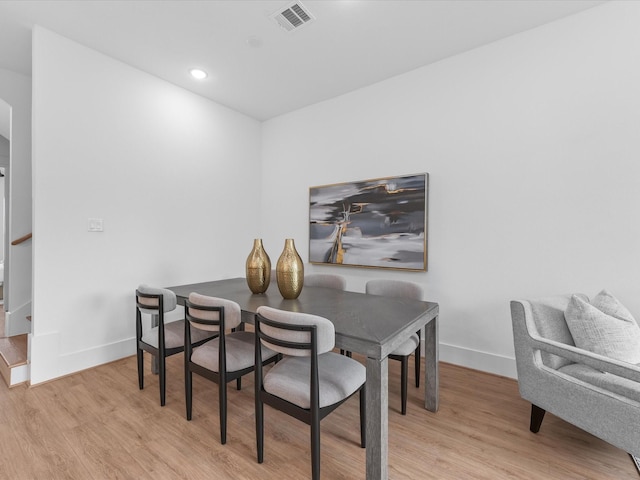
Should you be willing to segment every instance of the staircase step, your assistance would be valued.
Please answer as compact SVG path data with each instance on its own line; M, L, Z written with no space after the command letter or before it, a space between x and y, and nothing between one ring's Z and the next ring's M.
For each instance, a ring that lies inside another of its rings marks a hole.
M27 334L10 337L0 338L0 373L9 387L11 387L27 381L28 371L27 342Z

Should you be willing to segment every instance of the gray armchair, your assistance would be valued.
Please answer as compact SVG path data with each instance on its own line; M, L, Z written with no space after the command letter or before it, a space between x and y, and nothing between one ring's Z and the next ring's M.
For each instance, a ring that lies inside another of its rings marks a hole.
M566 322L564 313L572 295L564 295L533 300L511 301L511 310L519 388L521 397L532 403L530 430L537 434L546 411L635 456L640 456L640 366L608 358L576 347Z

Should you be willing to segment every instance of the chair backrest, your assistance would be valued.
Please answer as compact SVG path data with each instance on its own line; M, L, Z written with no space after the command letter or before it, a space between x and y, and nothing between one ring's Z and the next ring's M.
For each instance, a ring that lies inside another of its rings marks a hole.
M365 288L367 294L409 299L416 300L422 300L423 292L420 286L412 282L397 280L375 279L367 282Z
M185 305L185 318L191 326L203 330L217 332L221 329L232 329L238 327L241 322L241 307L235 302L221 298L202 295L194 292L189 295L189 297Z
M317 355L333 350L335 343L335 331L333 323L326 318L309 314L279 310L271 307L262 306L257 309L256 324L256 333L261 343L272 350L285 355L298 356L312 356L313 340L315 335Z
M172 291L167 289L151 287L145 284L141 284L136 290L136 306L142 313L151 314L158 314L160 311L167 312L174 310L177 305L177 299L175 293Z
M333 274L309 274L304 276L304 286L317 287L334 288L332 289L345 290L346 288L346 282L345 278L339 275Z

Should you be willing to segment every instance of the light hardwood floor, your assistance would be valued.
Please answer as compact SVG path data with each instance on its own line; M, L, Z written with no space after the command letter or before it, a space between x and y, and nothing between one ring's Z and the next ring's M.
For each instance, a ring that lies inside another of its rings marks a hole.
M230 383L229 394L228 444L219 444L217 385L194 375L193 421L185 420L182 357L177 355L168 359L167 406L159 407L158 378L147 373L145 390L138 390L135 356L35 387L19 386L11 389L0 385L0 478L16 480L27 479L259 479L296 480L309 478L310 468L308 427L265 406L265 463L256 463L253 403L253 377L245 377L241 392ZM438 414L423 409L423 387L416 389L410 374L408 415L399 415L399 362L390 362L389 479L589 479L593 480L639 478L627 454L547 413L539 435L528 431L529 405L519 398L516 381L446 364L441 365L441 404ZM322 478L329 480L365 478L365 451L359 447L358 402L354 397L322 422Z

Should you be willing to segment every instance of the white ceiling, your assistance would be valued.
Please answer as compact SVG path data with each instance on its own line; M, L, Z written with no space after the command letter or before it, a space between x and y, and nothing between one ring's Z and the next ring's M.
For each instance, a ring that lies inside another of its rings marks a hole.
M343 94L419 67L604 3L596 0L389 0L302 0L303 5L315 16L315 21L290 34L281 28L269 16L277 10L290 4L289 0L179 1L4 1L0 2L0 68L31 75L31 28L38 24L87 46L257 119L263 120ZM209 73L209 77L201 83L189 77L188 70L196 65ZM249 38L258 39L259 47L248 45Z

